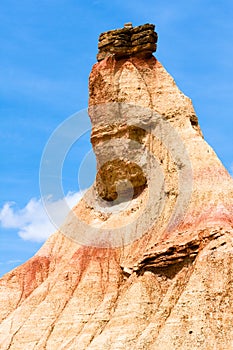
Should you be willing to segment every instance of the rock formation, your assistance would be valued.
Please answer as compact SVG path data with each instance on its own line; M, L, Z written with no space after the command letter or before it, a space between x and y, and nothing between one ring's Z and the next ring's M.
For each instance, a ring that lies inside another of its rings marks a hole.
M98 45L99 51L97 56L97 60L100 61L106 58L107 56L112 55L117 59L119 59L132 56L151 57L152 53L156 51L157 35L154 31L155 26L151 24L147 24L136 27L132 27L132 23L127 23L122 29L114 30L106 32L101 34L99 38L99 43Z
M98 62L93 66L89 83L89 112L93 127L91 139L97 159L97 175L95 184L73 210L63 228L50 237L44 245L33 258L4 276L0 281L1 322L0 329L1 349L23 350L60 349L98 350L165 349L233 349L233 241L232 237L233 231L233 181L212 149L204 140L190 99L179 90L173 79L152 54L156 47L157 36L153 31L155 26L149 25L132 28L128 24L126 28L101 34L99 44ZM98 234L86 246L78 243L82 234L73 219L75 215ZM113 239L116 233L123 240L121 245ZM103 228L110 234L103 241ZM126 205L122 209L113 211L122 204ZM119 182L124 184L123 189L117 187Z

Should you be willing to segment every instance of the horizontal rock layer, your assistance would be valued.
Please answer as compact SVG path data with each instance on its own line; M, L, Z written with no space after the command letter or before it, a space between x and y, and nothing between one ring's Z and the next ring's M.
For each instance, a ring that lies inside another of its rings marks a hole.
M156 52L157 34L154 30L155 26L151 24L147 24L136 27L126 27L121 29L109 31L101 34L99 37L97 61L101 61L106 57L110 55L114 55L116 59L119 59L125 57L133 56L150 57L155 50Z

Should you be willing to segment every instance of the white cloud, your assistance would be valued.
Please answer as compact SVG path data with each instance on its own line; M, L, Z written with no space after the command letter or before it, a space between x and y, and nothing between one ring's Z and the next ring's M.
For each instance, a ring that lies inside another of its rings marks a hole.
M22 263L23 261L19 259L14 259L16 260L10 260L2 262L0 262L0 265L11 265L14 264L12 265Z
M57 226L53 225L48 216L44 207L41 199L31 198L24 208L18 209L14 202L7 202L0 210L0 223L3 228L14 229L18 230L18 234L22 239L27 240L38 242L42 242L48 238L50 234L57 230ZM60 218L60 224L64 219L64 203L67 203L68 207L67 208L72 208L81 198L83 193L79 192L73 193L69 192L64 199L55 201L49 204L49 211L51 217L51 213L55 213L53 219L54 222L58 223Z

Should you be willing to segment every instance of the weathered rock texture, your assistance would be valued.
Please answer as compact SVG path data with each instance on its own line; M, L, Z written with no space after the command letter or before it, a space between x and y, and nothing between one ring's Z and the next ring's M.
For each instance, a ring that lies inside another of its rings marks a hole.
M151 57L152 53L156 51L157 34L154 30L155 26L151 24L147 24L132 28L130 24L126 24L124 28L116 30L109 31L101 34L99 38L99 42L98 46L99 50L97 57L97 60L100 61L109 56L113 56L118 59L125 57L136 56L147 57Z
M148 145L159 161L163 170L166 184L166 203L159 219L138 239L127 246L116 248L107 248L80 246L59 232L52 235L35 256L27 262L6 275L0 280L1 304L0 348L4 350L55 349L103 350L138 349L158 350L181 349L214 349L229 350L233 348L233 231L232 227L233 201L233 181L212 149L203 139L191 101L178 88L172 78L154 57L138 57L129 55L123 58L108 55L94 66L90 76L90 114L93 124L92 143L100 160L101 154L96 147L105 140L122 138L128 140L130 129L126 120L109 125L106 112L96 118L93 109L96 105L111 103L131 103L154 110L170 124L184 144L189 156L192 167L192 194L183 216L168 227L168 219L174 211L176 201L179 195L178 171L182 164L171 158L168 151L160 141L150 135L142 135L134 129L132 139L140 139L143 145ZM113 227L117 227L143 214L149 189L136 166L134 170L139 176L139 184L132 187L141 187L128 209L116 215L103 215L83 200L74 208L74 212L86 222ZM98 180L101 196L114 199L114 183L105 169L101 169ZM120 163L111 164L114 176L119 177ZM75 230L70 222L69 230ZM128 171L130 180L133 173ZM109 148L102 152L110 152Z

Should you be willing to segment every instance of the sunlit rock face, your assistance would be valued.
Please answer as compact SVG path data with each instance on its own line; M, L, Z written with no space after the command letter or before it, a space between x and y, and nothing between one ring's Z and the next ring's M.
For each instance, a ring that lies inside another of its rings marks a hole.
M49 349L91 350L172 349L233 349L233 343L233 271L233 215L233 181L212 149L204 140L190 99L181 92L172 78L153 55L157 39L153 24L134 28L129 25L122 29L105 33L100 36L98 62L93 66L89 81L89 113L92 123L91 140L97 161L96 182L74 209L61 230L53 234L33 258L4 276L0 281L1 309L0 342L2 350ZM74 215L85 223L86 244L81 244L83 232L74 220Z
M130 77L125 76L126 82L121 83L122 75L121 63L115 73L114 81L109 82L109 86L104 83L105 88L103 92L104 106L100 106L101 100L96 99L96 94L99 95L101 88L101 78L105 79L102 74L95 76L94 70L90 80L90 104L89 111L92 122L93 128L91 140L97 157L97 166L98 170L97 174L96 183L98 193L101 198L108 201L113 201L117 199L119 195L123 198L131 195L132 191L134 197L141 193L147 185L147 178L142 168L138 164L139 153L136 146L135 154L132 156L132 149L135 148L135 142L145 144L148 137L145 129L140 125L143 119L142 110L138 111L130 109L130 105L123 102L135 103L135 91L131 91L134 96L129 96L126 100L120 98L119 94L127 89L130 82L129 90L140 90L142 81L132 74L133 81L129 82ZM98 61L109 58L114 58L115 62L120 61L122 64L122 59L136 57L146 59L151 58L154 51L156 52L157 34L154 30L155 26L151 24L147 24L135 27L128 23L121 29L109 31L100 35L98 47L99 49L97 57ZM122 148L122 138L128 141L127 147ZM115 138L115 143L114 147L107 141ZM147 118L145 122L148 128L151 118ZM108 88L109 100L105 93ZM95 148L100 142L102 147ZM112 158L107 162L105 160L109 158ZM131 147L131 154L128 153Z

